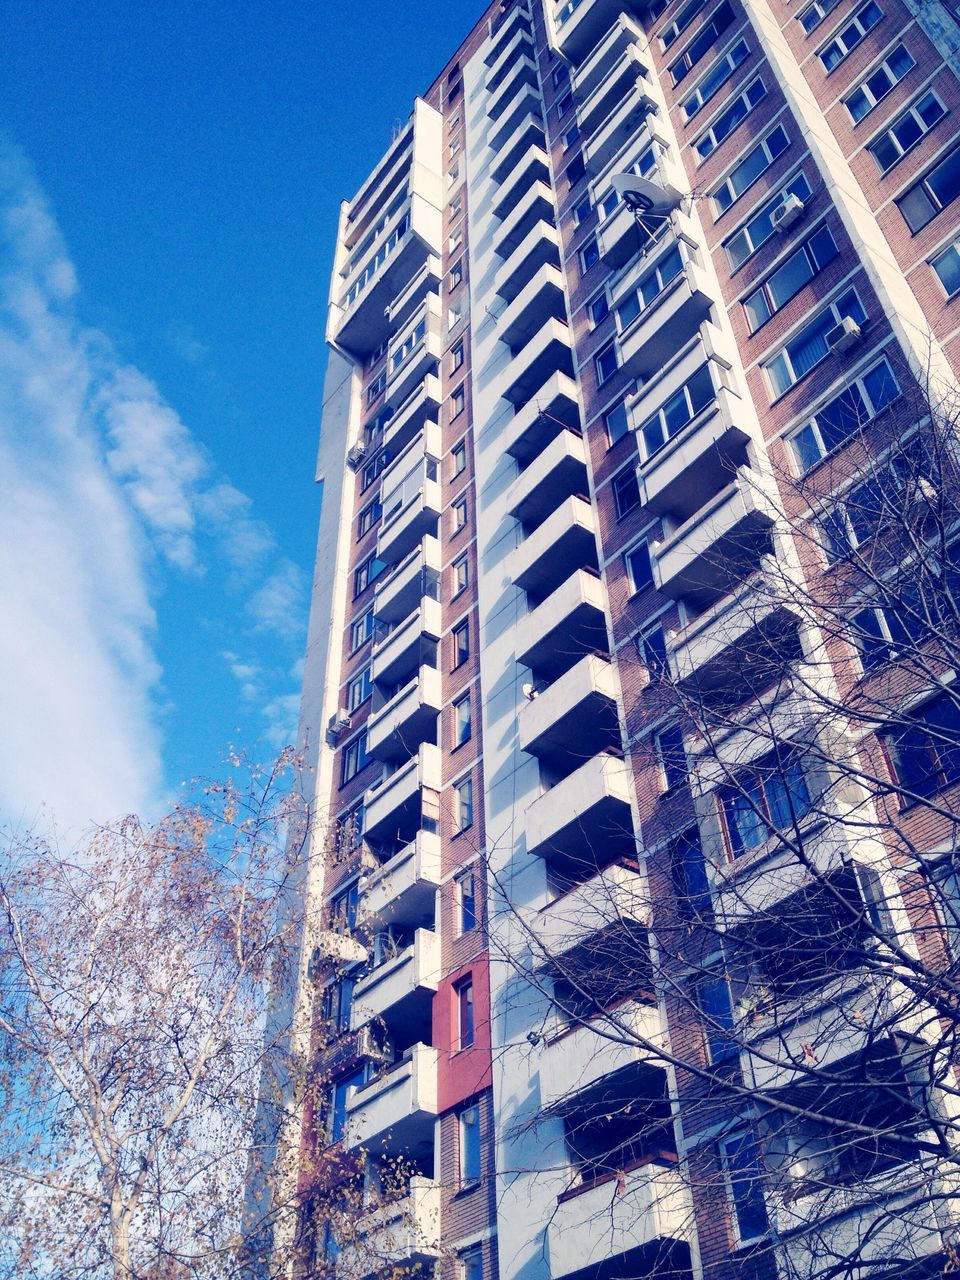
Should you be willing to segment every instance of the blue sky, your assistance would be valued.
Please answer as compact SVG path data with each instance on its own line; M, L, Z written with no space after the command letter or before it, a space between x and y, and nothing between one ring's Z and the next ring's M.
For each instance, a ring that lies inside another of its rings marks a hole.
M171 0L155 7L108 0L0 0L4 47L0 76L0 744L0 816L21 826L48 814L67 827L164 806L184 779L217 771L228 744L243 743L263 755L292 732L320 496L312 480L322 383L324 313L339 200L356 189L421 91L476 18L480 5Z

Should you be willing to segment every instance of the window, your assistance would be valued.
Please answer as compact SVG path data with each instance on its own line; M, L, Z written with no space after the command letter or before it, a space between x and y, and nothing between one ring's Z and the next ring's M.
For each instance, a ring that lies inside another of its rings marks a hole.
M609 446L612 446L629 433L629 424L627 411L625 403L620 403L604 415L604 426Z
M797 19L807 36L816 28L822 20L838 6L840 0L815 0L815 3L809 5L797 15Z
M366 667L359 674L349 681L347 688L347 709L351 712L355 712L372 694L372 680L370 667Z
M473 785L472 778L467 777L454 785L455 810L454 815L454 827L455 833L461 833L469 829L473 824Z
M376 555L370 555L356 569L354 575L354 598L358 596L370 586L387 566L384 561L378 559Z
M348 976L331 983L324 987L321 999L321 1016L332 1034L337 1035L350 1031L351 1012L355 979Z
M454 533L458 532L466 526L468 514L467 495L463 494L453 502L451 507L452 517L452 528Z
M450 214L452 220L456 218L462 213L462 204L463 196L462 192L457 192L450 201Z
M791 182L753 214L741 230L723 244L732 269L736 271L774 233L773 212L791 193L804 202L811 196L811 188L805 176L800 172Z
M955 690L939 695L903 717L903 723L887 735L886 741L896 782L906 794L905 798L930 796L960 781L960 721Z
M716 396L708 364L704 364L640 428L638 432L642 459L647 460L676 435L708 405L715 400Z
M580 136L579 127L575 122L565 131L561 134L561 140L564 152L568 150L578 141Z
M467 460L465 440L462 440L453 446L451 451L452 465L452 477L455 478L465 471Z
M774 833L787 828L805 815L810 809L810 798L804 773L798 756L794 754L782 757L776 752L766 757L741 775L736 782L721 789L719 799L728 853L731 858L737 858L760 846Z
M669 672L666 648L666 637L662 626L657 625L637 636L635 641L638 657L646 669L648 681L652 684L663 680Z
M865 673L870 673L880 668L899 652L924 638L924 628L920 618L914 616L911 610L895 604L890 604L880 607L874 606L860 610L851 616L850 639L857 649Z
M558 88L566 83L569 79L569 73L565 64L561 63L553 69L552 76L553 85Z
M448 309L447 320L447 328L449 332L456 328L463 318L464 308L464 301L461 299Z
M455 669L464 663L469 656L470 652L469 619L465 619L452 628L453 667Z
M566 171L566 177L568 184L571 189L576 186L578 182L582 180L586 173L585 164L582 154L578 154L571 159Z
M582 274L586 274L599 260L599 249L595 237L591 236L583 245L579 251L579 255L580 269Z
M461 247L463 243L463 228L458 228L449 236L448 251L452 254L458 251Z
M667 25L661 33L659 37L663 51L667 51L683 32L706 5L707 0L690 0L687 4L681 8L673 22Z
M946 115L946 110L937 95L932 91L926 91L867 147L882 173L886 173Z
M641 498L638 479L635 467L631 465L616 474L613 478L611 485L617 517L621 518L629 512L640 505Z
M361 491L366 491L377 479L389 462L389 456L385 450L380 450L375 457L366 464L362 472Z
M452 420L458 416L463 410L465 406L465 387L461 386L453 392L451 399L451 406L450 419Z
M915 66L915 60L902 44L898 44L876 68L843 100L852 120L856 126Z
M479 1107L475 1104L465 1108L460 1112L458 1125L459 1167L461 1186L474 1185L480 1181L481 1173L481 1150L479 1124Z
M736 128L766 95L766 89L763 80L758 77L733 100L716 119L713 124L693 145L700 159L708 157Z
M450 269L449 286L451 290L456 288L462 283L463 277L463 260L461 259Z
M572 212L575 223L579 225L586 221L590 216L593 207L590 195L587 193L574 207Z
M382 514L382 507L378 497L360 511L358 519L358 537L362 537L372 529L380 519Z
M687 782L687 765L682 733L678 726L671 726L655 734L655 751L664 791L672 791Z
M472 733L472 710L471 697L469 692L453 703L454 729L454 747L462 746L470 740Z
M469 584L469 557L466 553L452 563L451 567L452 575L452 597L459 595Z
M605 291L600 294L589 303L587 309L591 325L594 328L600 324L609 314L609 302Z
M714 45L720 35L733 21L733 7L725 0L714 13L711 19L697 34L681 55L670 65L669 70L674 86L679 85L686 76Z
M370 384L367 389L367 404L371 405L383 394L386 388L387 378L386 371L382 371Z
M370 758L367 754L367 734L365 730L346 745L343 751L341 762L341 785L344 785L351 780L370 763Z
M565 116L573 106L573 97L572 93L568 91L561 96L557 101L556 108L558 118Z
M731 1036L733 1025L733 1012L729 984L725 975L700 981L696 991L696 1000L704 1030L709 1063L716 1065L735 1057L739 1051Z
M821 63L828 74L836 68L846 57L881 20L884 14L874 0L868 0L867 4L863 6L845 26L818 52Z
M683 272L684 263L678 248L674 246L641 280L636 289L632 291L618 307L616 312L618 324L621 332L625 331L641 313L655 301L671 282Z
M788 136L783 126L778 125L760 142L749 150L732 170L722 184L714 191L713 196L718 216L727 211L738 197L744 193L787 148L789 144Z
M956 243L951 245L931 260L931 265L949 297L960 291L960 249Z
M598 385L602 385L606 381L615 373L618 367L618 359L615 345L611 343L595 356L595 368Z
M355 652L364 644L372 638L374 627L373 613L372 608L367 610L352 622L350 630L350 647L351 653Z
M862 326L866 323L867 316L855 290L848 290L838 300L822 310L796 334L776 356L763 365L774 398L783 394L830 354L827 335L847 317Z
M365 805L361 802L338 816L335 823L334 836L334 845L337 853L342 859L361 848L364 828L365 814Z
M887 360L883 358L879 363L851 383L824 405L813 418L789 438L800 472L805 472L836 448L840 447L899 394L899 388Z
M828 227L823 226L781 264L764 283L744 300L743 305L751 332L755 331L803 288L816 274L837 257L838 251L832 234Z
M391 368L394 372L398 370L424 338L426 334L426 322L423 318L404 339L400 345L394 350L391 360Z
M367 360L366 368L370 371L383 359L387 351L388 344L385 340L374 350Z
M456 888L457 934L460 935L472 931L478 924L475 874L472 867L458 874L455 883Z
M746 1131L724 1141L720 1147L724 1173L740 1243L744 1244L762 1237L767 1233L769 1226L764 1195L760 1149L756 1136L750 1131Z
M686 120L692 119L720 89L749 55L749 47L745 39L738 39L731 48L714 63L695 89L681 104L681 109Z
M451 372L455 372L461 368L464 362L464 344L462 340L451 349Z
M929 223L940 211L948 206L960 193L960 148L956 148L930 170L924 178L895 201L911 232L917 232Z
M863 481L846 490L830 512L821 521L827 561L834 562L851 554L870 540L885 526L897 521L902 517L904 486L926 475L931 469L928 459L909 447L877 469Z
M474 1013L473 986L471 978L456 985L457 1015L457 1046L459 1051L474 1046Z
M479 1245L465 1251L460 1255L459 1264L459 1280L483 1280L482 1250ZM554 75L556 76L556 69Z
M334 1083L331 1088L327 1098L326 1115L327 1140L330 1145L340 1142L345 1135L347 1118L347 1102L351 1091L364 1083L364 1072L360 1070Z
M647 588L653 584L652 563L648 544L643 542L626 553L624 558L631 594L635 594Z
M359 884L355 880L349 887L333 897L330 902L330 915L331 929L340 936L350 935L356 929L359 905Z
M677 910L680 917L687 920L709 920L712 908L710 887L700 841L698 829L694 826L681 834L670 846L670 875L677 901Z

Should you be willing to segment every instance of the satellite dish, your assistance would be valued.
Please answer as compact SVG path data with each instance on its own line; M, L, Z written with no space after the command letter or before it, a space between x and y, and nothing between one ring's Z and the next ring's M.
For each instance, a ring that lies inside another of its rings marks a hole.
M610 183L628 208L637 216L665 217L679 206L682 200L682 194L675 188L668 184L662 185L632 173L614 175Z

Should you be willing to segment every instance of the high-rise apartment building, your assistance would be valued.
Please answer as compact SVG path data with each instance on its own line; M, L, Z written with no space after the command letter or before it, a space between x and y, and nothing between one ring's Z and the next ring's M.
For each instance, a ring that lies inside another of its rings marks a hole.
M892 1117L907 1044L923 1041L915 1012L869 1056L870 1016L890 995L823 1000L844 1022L804 1006L714 1106L703 1079L730 1069L734 992L705 960L691 905L703 901L729 934L792 903L795 933L775 949L816 975L815 945L796 953L796 904L803 898L815 940L839 932L803 877L848 901L831 876L864 866L883 879L884 842L843 787L821 807L822 862L770 869L771 840L829 790L794 750L799 730L834 733L814 701L814 683L764 679L760 651L809 665L842 688L851 652L790 597L789 582L824 578L841 539L861 546L872 533L853 509L851 478L875 473L870 431L905 436L923 416L915 390L951 385L960 355L960 26L938 0L522 0L492 4L422 98L360 191L343 205L331 293L320 465L325 490L302 708L319 824L310 894L324 901L328 928L313 940L301 1000L313 1009L323 1101L302 1118L302 1275L336 1265L336 1244L309 1196L322 1151L362 1152L362 1175L373 1189L389 1161L407 1161L393 1262L466 1280L809 1273L811 1247L796 1225L819 1213L836 1225L814 1251L856 1252L834 1274L935 1275L949 1254L950 1193L899 1219L895 1246L882 1214L909 1181L898 1158L851 1166L872 1177L868 1211L835 1170L815 1178L817 1142L778 1148L749 1106L756 1089L797 1089L813 1063L857 1061ZM702 723L676 696L723 690L726 734L705 749ZM772 1189L778 1162L821 1190L833 1179L843 1208ZM801 539L790 523L828 505L830 540ZM687 944L670 950L653 926L672 912L685 916ZM949 751L932 749L943 788L960 774ZM768 731L743 744L751 707L762 709ZM869 634L890 645L892 623L876 610ZM959 716L939 711L948 739Z

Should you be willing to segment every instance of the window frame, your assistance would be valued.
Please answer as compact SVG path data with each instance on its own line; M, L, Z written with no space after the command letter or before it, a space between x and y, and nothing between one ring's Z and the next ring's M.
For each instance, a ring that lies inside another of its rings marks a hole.
M450 631L453 654L453 661L451 669L455 671L461 667L469 660L471 651L469 616L462 619L452 626Z
M461 1190L471 1189L479 1185L482 1179L482 1146L480 1128L480 1110L478 1102L473 1102L461 1108L457 1115L458 1155L458 1181Z
M473 975L469 974L455 983L454 987L457 1015L457 1052L462 1052L475 1046L476 1038L474 991Z
M452 590L451 599L457 599L471 584L469 551L465 551L451 562L452 582Z
M479 916L477 892L477 881L475 868L472 864L457 873L454 878L455 890L455 914L456 936L460 937L476 929L479 924ZM465 892L465 886L468 882L470 886L469 893Z
M653 560L648 539L643 538L624 551L623 557L630 598L634 597L656 586L653 570ZM649 577L638 583L633 567L633 557L642 553L649 567Z
M854 378L845 380L842 388L830 397L802 424L790 432L786 438L798 474L805 475L853 438L856 429L845 439L828 446L818 419L830 407L834 406L844 395L856 390L868 411L868 415L863 421L863 425L871 421L888 407L902 392L887 355L883 354L880 359L866 368ZM879 405L866 384L866 379L879 371L881 367L885 368L894 389L891 397ZM819 456L806 464L799 440L805 433L819 451Z
M372 666L368 663L359 671L347 681L345 708L352 714L358 710L366 701L372 697L373 688L372 673ZM361 695L355 698L355 694Z
M468 690L452 701L454 750L456 750L470 742L472 738L472 691ZM463 708L466 708L466 719L463 718Z
M762 361L761 366L772 399L771 404L775 403L791 391L812 372L823 364L834 353L829 347L811 364L798 374L795 368L795 357L790 351L802 342L810 342L815 331L830 319L831 323L826 328L826 332L840 325L845 318L852 318L863 329L869 321L869 315L861 300L858 289L852 285L844 288L831 300L818 307L775 353ZM779 385L778 378L772 371L775 366L783 370L789 379L784 386Z
M687 125L716 95L748 58L752 50L749 42L745 36L741 35L735 37L728 48L710 66L694 89L679 104L683 122ZM704 97L703 88L725 64L726 69L722 77L712 84Z
M813 799L806 771L799 753L793 751L783 758L775 751L766 754L737 771L736 777L716 790L716 805L727 863L733 865L741 858L747 858L775 838L786 827L776 825L777 808L786 802L786 822L802 821L811 810ZM753 843L746 843L743 832L731 816L736 805L747 801L749 820L761 834ZM772 785L776 779L782 784L780 793L775 792ZM791 789L798 781L800 785L795 795ZM800 806L795 802L799 796Z
M939 95L932 87L928 87L919 94L905 107L866 144L866 149L872 156L882 176L886 176L940 124L950 114ZM905 122L910 119L920 127L920 133L904 148L894 131ZM928 124L919 113L920 105L926 100L931 100L939 107L940 113L932 123ZM884 164L877 154L877 149L884 141L888 141L898 152L889 164Z
M474 786L472 773L468 773L463 777L455 781L451 786L454 793L453 835L458 836L468 831L473 827L475 819Z
M864 75L862 79L848 92L841 99L854 128L858 127L881 102L916 68L916 61L908 48L901 41ZM896 76L889 64L898 51L902 51L911 64L900 75ZM868 83L882 71L891 79L883 93L877 96ZM868 105L861 115L857 116L851 106L851 102L858 94L862 94Z
M373 606L371 605L354 618L350 624L350 655L357 653L364 645L372 640L374 632L374 625ZM364 635L358 639L359 629L362 624Z
M340 783L341 788L354 780L359 774L373 762L373 758L367 754L367 744L368 736L366 726L361 731L352 737L344 744L341 752Z
M741 302L751 335L757 332L812 281L821 270L839 257L839 252L834 234L828 223L824 221L778 262L776 266ZM772 283L789 264L801 255L805 257L810 273L806 279L778 302L770 291ZM825 232L832 244L833 252L820 261L811 247ZM749 306L758 296L762 296L768 313L765 318L756 323Z
M642 497L635 463L631 462L614 473L610 481L610 486L616 518L619 521L638 508L642 502ZM621 490L618 486L629 480L632 481L632 488L636 494L631 492L629 502L625 506L621 501Z
M715 222L726 215L736 204L763 176L790 147L790 136L783 121L779 121L751 145L739 158L720 183L715 186L711 193L710 197L714 204ZM745 168L754 155L762 152L765 160L763 168L753 174L743 187L737 190L734 185L734 176L741 170ZM771 142L778 134L782 135L783 143L779 150L771 151ZM725 205L721 201L721 192L726 192L730 199Z
M701 163L710 157L739 127L752 112L766 97L768 92L762 75L756 75L736 97L729 101L715 117L712 123L691 145L697 157L697 162ZM735 118L725 132L719 137L716 132L718 124L729 114L733 112L738 103L743 103L745 107L743 114ZM700 150L702 145L708 139L712 144L707 151ZM750 94L759 85L760 93L752 101Z
M863 41L869 33L875 29L885 17L885 13L876 0L868 0L845 19L823 45L817 50L816 55L826 76L831 75ZM834 46L843 50L835 62L828 66L825 57L828 50ZM868 26L864 26L860 17L871 9L876 10L877 16ZM842 39L854 26L859 33L856 40L851 44L842 43Z

